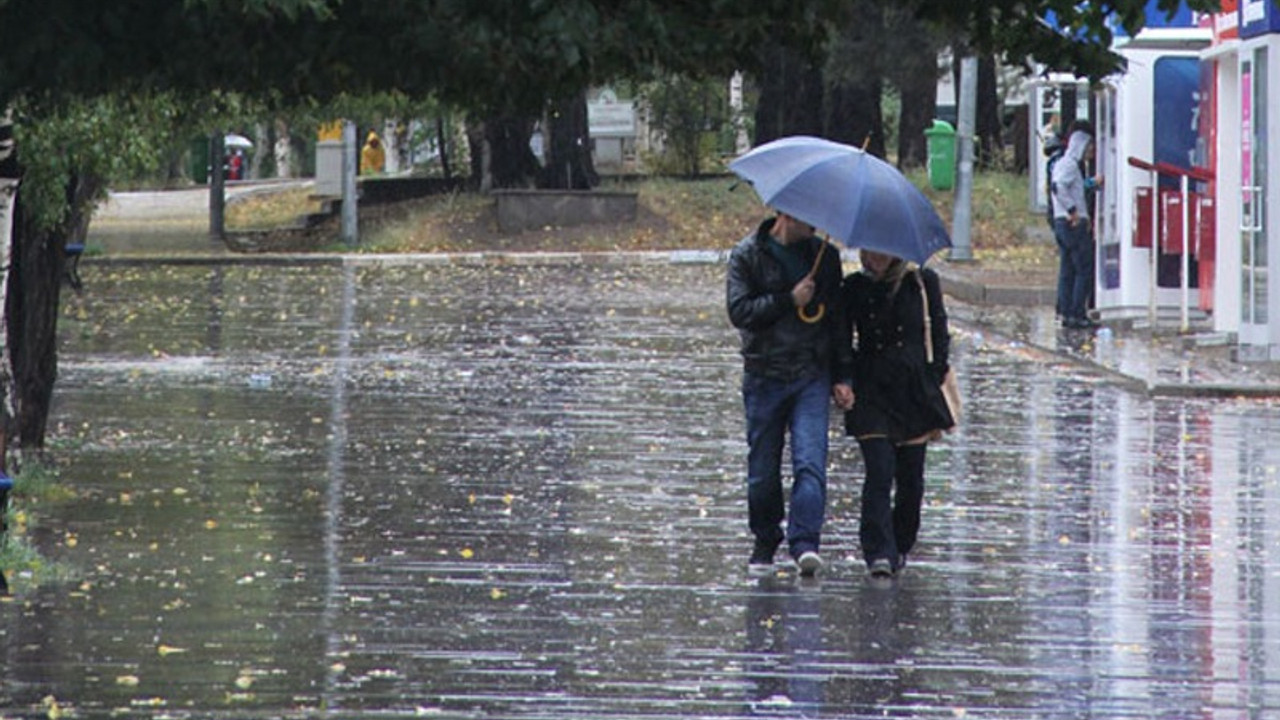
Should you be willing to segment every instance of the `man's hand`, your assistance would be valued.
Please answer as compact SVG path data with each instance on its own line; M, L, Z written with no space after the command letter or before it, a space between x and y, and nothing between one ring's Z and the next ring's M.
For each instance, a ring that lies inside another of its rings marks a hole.
M806 276L796 284L791 292L793 302L796 307L803 307L809 304L815 294L816 286L814 278L810 276Z
M846 411L850 410L854 406L855 397L854 393L850 385L846 383L838 383L832 386L832 393L835 403L839 409Z

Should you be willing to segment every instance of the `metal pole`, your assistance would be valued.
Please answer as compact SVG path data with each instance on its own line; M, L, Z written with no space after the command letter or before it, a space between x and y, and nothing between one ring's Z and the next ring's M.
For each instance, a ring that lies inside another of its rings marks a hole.
M958 100L958 167L953 216L952 243L949 259L955 261L968 261L973 259L971 243L972 193L974 162L973 144L976 113L978 59L972 55L961 60L960 96Z
M1149 310L1149 323L1152 330L1156 330L1157 320L1158 253L1160 234L1159 191L1159 178L1157 173L1153 168L1150 172L1151 180L1151 221L1152 233L1150 249Z
M357 146L356 125L351 121L344 121L342 129L342 193L341 216L341 238L349 246L358 245L358 215L356 173L357 164L356 159Z
M1189 177L1184 173L1181 177L1182 221L1181 290L1181 302L1180 331L1183 335L1189 332L1189 262L1191 235L1189 207Z

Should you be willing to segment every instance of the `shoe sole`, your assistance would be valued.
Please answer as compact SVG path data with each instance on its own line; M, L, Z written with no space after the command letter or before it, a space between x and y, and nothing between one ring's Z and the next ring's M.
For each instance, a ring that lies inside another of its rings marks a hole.
M820 557L815 554L804 554L798 561L800 575L803 577L812 577L816 575L821 568L823 563Z
M878 563L869 567L868 572L869 576L873 578L891 578L894 574L892 568L886 563L882 564Z

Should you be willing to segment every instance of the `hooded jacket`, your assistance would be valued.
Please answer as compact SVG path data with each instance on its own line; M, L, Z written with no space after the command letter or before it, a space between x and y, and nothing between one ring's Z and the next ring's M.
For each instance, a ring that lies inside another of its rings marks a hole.
M1076 131L1071 134L1064 156L1053 165L1051 179L1053 211L1054 218L1068 218L1074 209L1080 219L1087 219L1089 215L1085 191L1085 179L1081 169L1087 148L1092 139L1088 132Z

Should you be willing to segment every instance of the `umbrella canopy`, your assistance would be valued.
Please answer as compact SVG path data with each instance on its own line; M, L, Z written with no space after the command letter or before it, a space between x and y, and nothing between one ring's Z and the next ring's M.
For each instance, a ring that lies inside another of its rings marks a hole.
M246 137L242 135L233 133L224 135L224 146L227 148L236 148L249 149L253 147L253 143Z
M893 166L853 146L809 136L793 136L772 141L751 150L730 163L729 169L752 185L765 204L823 230L847 246L878 251L923 264L934 252L952 246L947 229L927 198Z

